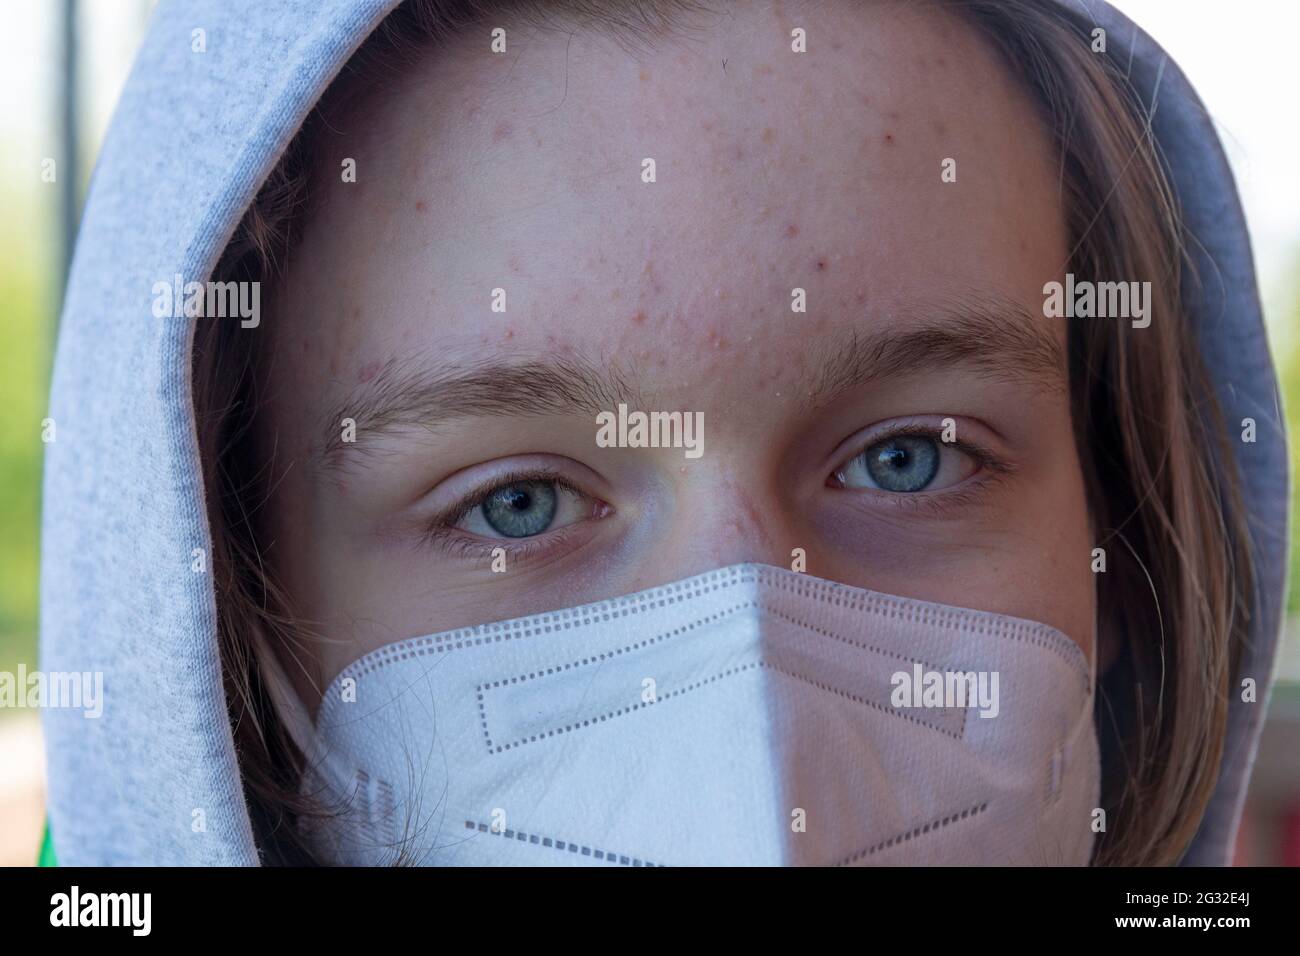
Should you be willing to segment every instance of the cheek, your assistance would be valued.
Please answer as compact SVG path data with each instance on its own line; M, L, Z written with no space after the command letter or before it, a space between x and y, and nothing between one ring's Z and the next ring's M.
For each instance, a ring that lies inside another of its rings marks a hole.
M978 515L962 514L935 520L903 512L887 513L833 510L820 517L812 532L828 545L821 561L810 551L808 573L890 594L1008 615L1048 625L1071 637L1087 655L1092 653L1095 606L1095 580L1091 568L1092 539L1079 476L1066 473L1057 481L1034 488L1019 483Z
M1007 533L990 537L995 544L986 555L969 561L971 595L979 595L982 602L969 605L1050 625L1068 636L1090 657L1094 651L1096 577L1092 570L1092 549L1098 544L1091 532L1081 477L1076 470L1036 495L1027 492L1006 516Z

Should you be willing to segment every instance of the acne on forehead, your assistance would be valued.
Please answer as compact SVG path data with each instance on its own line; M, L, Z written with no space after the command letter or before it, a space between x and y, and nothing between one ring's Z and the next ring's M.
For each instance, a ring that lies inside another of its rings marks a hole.
M429 74L397 94L411 100L376 112L365 141L381 154L360 157L360 169L373 168L367 203L338 208L350 259L333 271L361 273L355 295L366 304L365 335L387 321L391 345L434 333L523 346L546 338L616 348L626 339L643 352L667 334L679 349L678 359L722 367L716 356L744 344L739 328L764 336L790 337L790 289L803 286L814 299L805 329L832 321L826 303L848 308L907 294L953 269L992 281L1013 280L1028 251L1047 264L1055 255L1060 224L1045 222L1042 194L1052 196L1050 146L1025 121L1026 101L974 35L939 17L911 13L904 26L845 8L810 28L810 54L789 53L788 29L805 11L774 11L777 22L715 33L687 50L665 47L636 58L584 36L538 40L509 80L499 60L461 48L452 58L430 57ZM337 335L333 357L356 363L375 360L351 329ZM941 159L956 156L960 185L944 187L938 176ZM505 287L509 304L505 316L486 311L487 296L494 287ZM658 181L644 185L637 174L646 155L657 161ZM435 112L455 121L421 127L410 120ZM458 73L453 91L435 92L450 71ZM932 275L918 274L917 259L933 261Z

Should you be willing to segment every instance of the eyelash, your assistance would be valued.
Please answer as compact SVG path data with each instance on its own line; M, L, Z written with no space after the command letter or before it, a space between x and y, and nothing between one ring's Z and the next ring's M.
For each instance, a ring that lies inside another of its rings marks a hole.
M585 497L591 497L557 470L541 468L508 472L486 480L453 506L429 519L424 529L424 540L453 555L476 556L501 547L517 561L528 559L560 545L566 535L578 522L525 539L484 539L456 528L455 525L484 503L493 492L504 485L529 481L548 481L564 492ZM896 507L932 511L938 514L973 503L984 488L972 487L958 491L918 492L909 494L876 492L877 496L890 500ZM922 425L901 424L872 435L857 453L846 460L831 473L837 474L868 447L898 436L917 436L941 440L942 429ZM988 471L994 475L985 484L990 484L1013 471L1010 465L995 457L982 447L965 441L952 441L945 444L968 455L980 465L981 473ZM851 489L857 494L870 493L868 489Z
M1010 465L997 458L981 446L961 440L946 442L942 440L943 429L925 425L911 424L899 424L869 436L861 445L860 450L845 460L835 471L840 471L852 460L862 454L868 448L892 438L901 436L922 437L929 438L966 454L979 463L981 467L995 472L1008 473L1012 470Z
M981 469L957 486L958 490L942 489L934 492L896 493L859 489L837 489L861 494L868 494L889 502L890 506L911 511L922 511L939 518L963 507L978 503L986 491L998 484L1015 470L1011 464L997 457L981 446L962 440L942 443L966 454L978 463ZM919 436L942 442L942 429L922 424L909 423L892 426L869 436L860 445L860 450L847 458L832 472L832 477L840 473L855 458L863 454L866 449L892 438L902 436ZM987 472L988 476L982 481L971 482Z
M529 481L547 481L562 491L588 498L592 497L558 471L545 468L532 468L494 476L480 484L455 505L430 518L424 528L424 540L441 548L451 554L473 556L488 553L499 546L517 561L524 560L559 544L566 533L578 524L572 524L528 538L514 539L485 539L459 529L455 525L484 503L493 492L505 485Z

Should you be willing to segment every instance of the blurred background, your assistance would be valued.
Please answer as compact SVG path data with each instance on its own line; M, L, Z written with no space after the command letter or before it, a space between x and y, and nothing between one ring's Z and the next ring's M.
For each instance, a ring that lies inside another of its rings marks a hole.
M0 672L36 668L40 488L43 445L40 436L64 277L88 178L109 119L147 24L153 0L2 0L4 29L0 34L0 216L6 227L0 239L0 602ZM1170 51L1197 88L1214 118L1237 177L1253 238L1269 331L1287 402L1294 472L1300 459L1300 198L1294 163L1300 155L1300 124L1295 123L1294 100L1300 89L1300 60L1293 48L1300 31L1300 4L1256 0L1111 0ZM1279 669L1236 853L1239 865L1300 864L1300 563L1293 550L1290 601ZM28 865L36 860L44 812L44 758L36 712L0 707L0 865ZM42 164L56 160L55 182L42 181Z

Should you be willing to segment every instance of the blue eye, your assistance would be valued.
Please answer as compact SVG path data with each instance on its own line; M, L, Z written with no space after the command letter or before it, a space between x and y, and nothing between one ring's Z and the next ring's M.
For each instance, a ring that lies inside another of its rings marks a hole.
M925 491L937 491L960 483L978 470L979 463L972 455L924 434L898 433L881 439L869 445L834 474L838 486L849 489L869 489L892 493L910 494Z
M541 534L550 527L557 513L557 492L553 482L530 480L504 485L490 492L480 505L484 519L493 530L505 537L520 538Z
M895 492L916 492L925 489L933 480L938 471L940 454L936 442L928 437L899 435L869 446L862 454L866 468L871 478L880 489Z
M606 517L611 511L609 506L585 493L566 477L539 470L535 472L507 472L482 481L475 490L462 493L460 500L437 516L431 525L435 531L448 530L462 531L483 538L501 540L539 537L585 520Z

